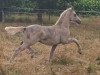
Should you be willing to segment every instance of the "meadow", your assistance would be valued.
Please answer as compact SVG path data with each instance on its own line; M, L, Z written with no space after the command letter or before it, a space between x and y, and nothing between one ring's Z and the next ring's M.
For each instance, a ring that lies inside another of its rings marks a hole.
M74 43L70 44L63 45L61 44L58 46L55 52L54 57L51 63L48 63L49 54L50 52L51 46L49 46L39 43L39 42L32 46L32 50L33 48L35 52L35 56L32 60L28 53L27 49L20 53L11 64L7 64L7 63L9 59L13 53L15 48L16 48L20 45L21 39L22 39L21 34L17 34L13 36L8 35L4 29L7 26L26 26L34 23L0 23L0 75L100 75L100 17L94 17L90 16L92 17L85 17L80 19L82 19L82 23L81 25L77 27L78 26L72 25L70 26L71 36L76 38L79 40L80 44L82 47L82 55L78 54L76 45ZM48 25L52 25L54 24L50 24Z

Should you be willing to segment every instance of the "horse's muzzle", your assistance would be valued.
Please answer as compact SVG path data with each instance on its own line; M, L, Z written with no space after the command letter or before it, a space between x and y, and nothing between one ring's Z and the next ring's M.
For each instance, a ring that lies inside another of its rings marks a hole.
M81 21L80 20L76 20L77 24L81 24Z

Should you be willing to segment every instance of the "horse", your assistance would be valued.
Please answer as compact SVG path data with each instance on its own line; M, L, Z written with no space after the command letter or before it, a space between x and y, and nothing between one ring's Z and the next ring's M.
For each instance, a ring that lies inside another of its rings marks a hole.
M11 62L21 51L22 51L26 49L28 49L31 54L31 58L32 57L35 55L33 54L34 52L30 46L31 46L37 43L38 42L39 42L46 45L52 46L49 58L49 60L50 62L54 54L54 52L55 50L58 45L58 44L62 44L62 45L66 44L75 43L78 48L78 52L79 54L83 53L81 51L81 47L77 39L73 38L70 37L70 32L69 27L72 22L76 25L80 25L81 24L81 20L77 15L74 9L72 8L74 7L69 7L71 8L68 8L61 13L59 18L55 24L51 26L42 26L37 24L26 26L27 27L21 26L16 27L8 26L10 27L5 27L5 31L6 30L8 34L13 35L19 32L22 33L23 37L23 41L21 42L20 47L18 47L15 51L13 55L10 59Z

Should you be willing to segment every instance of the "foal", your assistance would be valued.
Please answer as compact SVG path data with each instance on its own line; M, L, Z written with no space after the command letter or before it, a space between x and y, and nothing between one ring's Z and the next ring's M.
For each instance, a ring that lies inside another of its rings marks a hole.
M52 46L52 48L50 54L49 61L51 60L55 50L58 44L65 44L74 43L76 44L78 48L78 51L81 55L81 48L79 44L77 39L73 38L70 37L70 29L69 31L70 22L73 22L77 24L80 24L81 22L80 18L78 17L73 8L69 8L67 9L61 13L60 17L59 18L55 24L56 25L50 26L46 26L36 25L32 25L25 27L6 27L5 29L7 32L8 33L11 35L13 35L19 32L21 32L23 35L23 40L19 48L16 49L15 52L11 58L10 61L12 61L19 53L27 48L30 52L33 58L33 50L29 47L32 45L38 42L48 45Z

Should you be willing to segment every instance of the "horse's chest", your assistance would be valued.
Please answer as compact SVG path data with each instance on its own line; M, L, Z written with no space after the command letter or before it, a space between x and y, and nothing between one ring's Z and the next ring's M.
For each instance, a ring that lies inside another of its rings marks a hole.
M70 37L70 32L62 32L60 36L60 43L64 43L63 44L67 42L69 37Z

